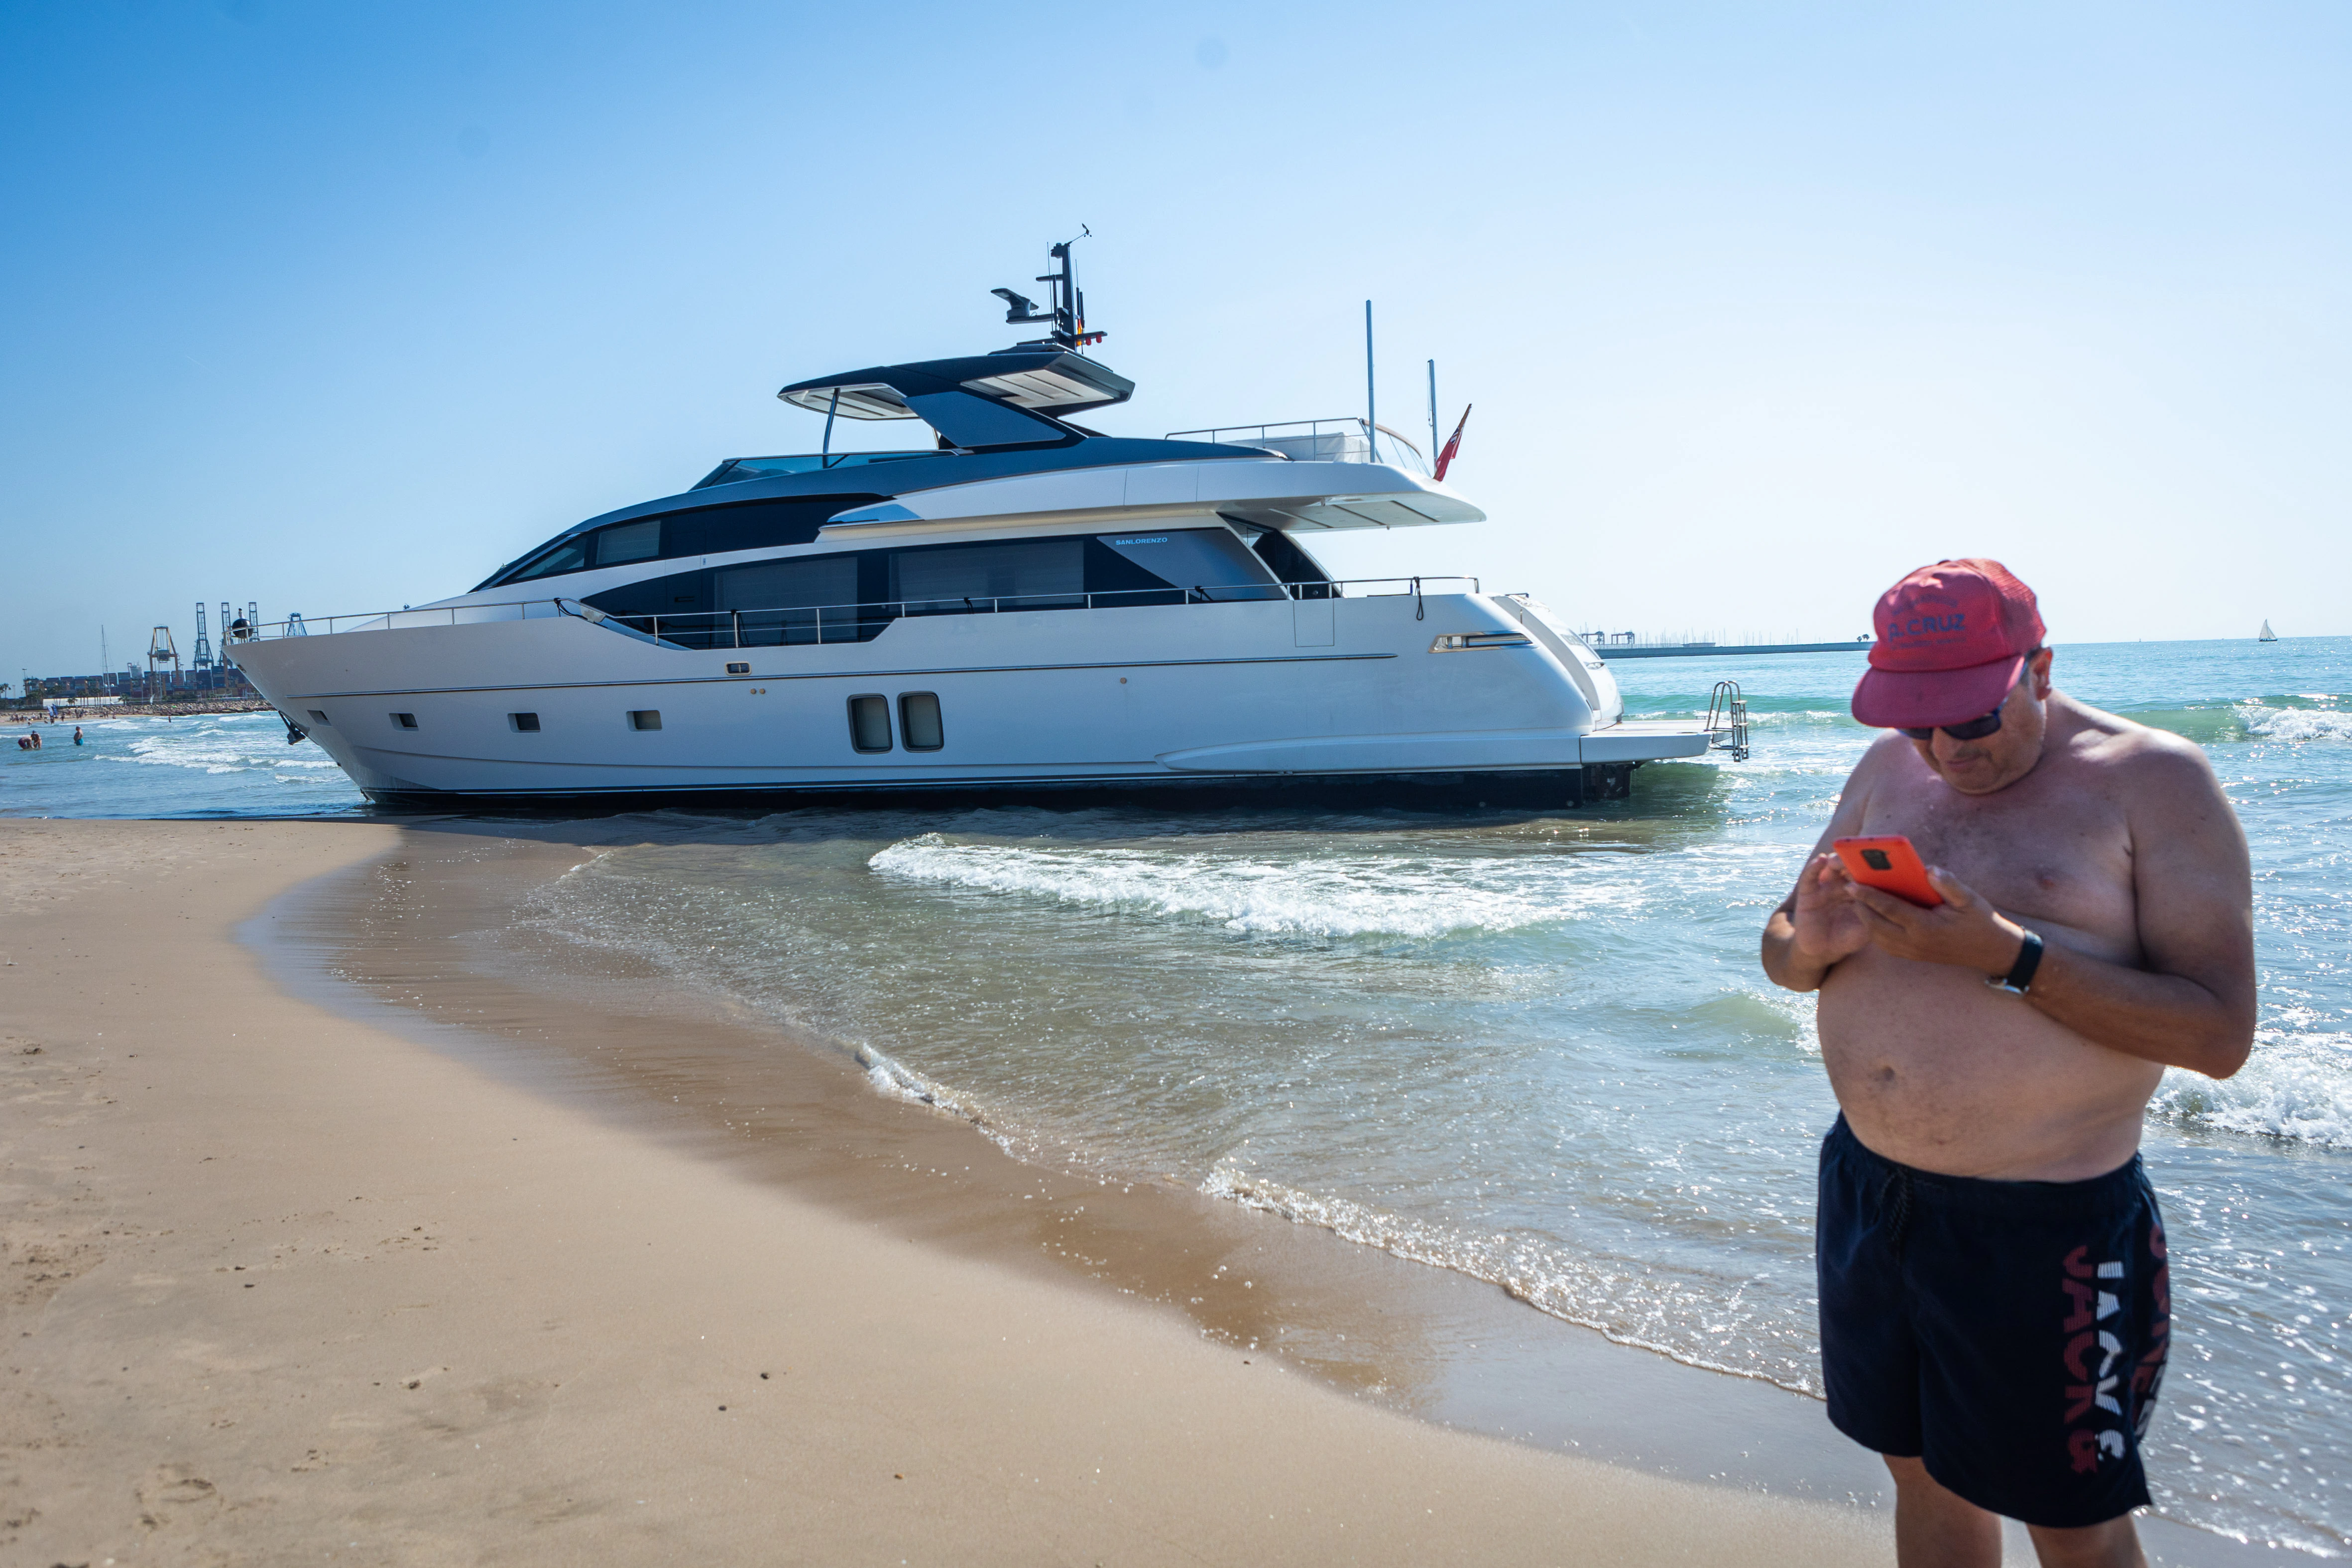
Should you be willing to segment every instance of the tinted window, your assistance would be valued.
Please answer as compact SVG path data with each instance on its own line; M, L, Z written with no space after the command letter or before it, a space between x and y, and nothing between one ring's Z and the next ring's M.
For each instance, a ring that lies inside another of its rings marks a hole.
M1274 578L1265 563L1226 528L1146 531L1097 536L1103 545L1174 587L1201 591L1211 600L1252 599L1281 596L1270 585ZM1270 584L1263 589L1247 585Z
M898 616L1069 608L1092 603L1098 608L1181 604L1203 597L1217 600L1279 598L1284 592L1237 536L1223 529L1192 529L1004 541L797 557L667 574L602 590L586 602L667 641L698 648L865 641L880 635Z
M891 561L891 600L904 603L911 614L967 608L965 601L1026 600L1028 605L1005 607L1048 607L1055 597L1078 598L1085 590L1083 542L1076 537L927 548L895 552Z
M853 635L856 613L842 609L858 600L858 558L855 554L769 562L719 570L715 574L718 608L739 612L740 646L812 643Z
M1311 556L1282 531L1269 530L1259 534L1251 547L1281 581L1287 583L1322 583L1329 581L1328 574Z
M486 587L637 561L710 554L813 542L825 521L837 512L878 502L887 498L870 494L837 494L691 509L614 524L555 542L518 567L481 584Z
M731 506L698 509L669 514L664 557L703 554L814 542L825 521L838 512L887 499L866 495L833 495L744 503Z
M596 534L595 562L597 565L604 566L655 558L659 556L663 520L656 517L599 530Z
M857 562L854 554L773 561L721 569L717 574L717 607L733 610L773 609L782 607L850 605L857 600Z
M504 581L518 582L583 569L587 563L588 539L581 538L567 541L547 551L509 574Z

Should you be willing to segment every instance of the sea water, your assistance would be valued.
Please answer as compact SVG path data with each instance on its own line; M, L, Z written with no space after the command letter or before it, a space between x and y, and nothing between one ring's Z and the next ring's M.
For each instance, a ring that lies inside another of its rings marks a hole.
M1619 660L1629 718L1696 714L1720 677L1747 686L1756 754L1641 769L1631 801L1562 812L793 811L762 817L649 813L640 846L601 854L537 894L533 924L595 950L621 949L858 1057L878 1089L955 1109L1020 1157L1128 1178L1164 1179L1502 1286L1536 1310L1696 1366L1818 1393L1811 1253L1814 1151L1832 1115L1809 999L1774 989L1757 968L1757 940L1872 735L1845 716L1858 655ZM2352 639L2061 647L2055 679L2079 698L2190 737L2205 748L2246 826L2253 855L2262 1013L2252 1061L2226 1084L2168 1072L2150 1110L2146 1148L2171 1238L2176 1340L2148 1458L2161 1512L2237 1538L2334 1554L2352 1541ZM347 808L348 786L296 776L272 716L162 762L152 731L126 731L116 767L81 770L110 789L76 814L122 810L121 776L234 767L157 796L179 811ZM25 809L20 771L0 774L0 809Z
M325 752L308 740L289 744L287 727L274 711L254 713L103 718L86 715L32 724L44 742L37 751L18 748L27 726L0 724L0 816L129 817L308 816L357 813L364 798ZM72 743L79 724L85 743Z

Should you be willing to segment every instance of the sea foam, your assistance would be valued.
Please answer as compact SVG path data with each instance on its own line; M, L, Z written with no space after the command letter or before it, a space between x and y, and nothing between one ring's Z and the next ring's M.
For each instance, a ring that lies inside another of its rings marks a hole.
M2330 708L2275 707L2256 700L2238 704L2235 709L2249 735L2277 742L2352 741L2352 711Z
M2151 1114L2182 1126L2275 1138L2334 1148L2352 1148L2352 1034L2268 1028L2258 1031L2253 1052L2243 1068L2229 1079L2218 1081L2178 1069L2168 1069L2150 1105Z
M1595 868L1586 878L1530 873L1523 863L1464 858L1344 857L1300 859L1111 848L972 845L927 833L881 850L867 862L877 871L951 888L1036 896L1112 912L1193 922L1244 933L1328 937L1379 935L1431 938L1465 931L1507 931L1577 916L1601 901L1622 909L1639 893L1623 879Z
M1687 1365L1773 1383L1792 1392L1819 1396L1822 1392L1808 1325L1747 1299L1737 1283L1589 1248L1572 1252L1500 1231L1471 1231L1431 1220L1410 1218L1348 1199L1312 1194L1266 1179L1230 1161L1221 1162L1200 1185L1204 1194L1291 1221L1321 1227L1351 1241L1487 1281L1548 1315L1598 1331L1615 1342L1654 1352Z
M333 770L338 765L315 746L305 742L298 749L280 744L272 752L257 742L276 735L256 736L249 725L236 731L215 724L196 728L184 727L140 736L129 742L128 756L102 756L98 760L193 769L214 774L265 770L282 773L283 770Z

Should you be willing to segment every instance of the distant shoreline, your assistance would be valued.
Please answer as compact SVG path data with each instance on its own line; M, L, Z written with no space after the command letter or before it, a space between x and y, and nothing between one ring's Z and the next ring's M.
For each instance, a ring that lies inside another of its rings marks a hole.
M211 702L128 704L94 708L62 710L55 719L40 710L13 710L0 715L5 721L36 724L58 724L131 716L164 717L229 714L273 710L270 702L257 698Z

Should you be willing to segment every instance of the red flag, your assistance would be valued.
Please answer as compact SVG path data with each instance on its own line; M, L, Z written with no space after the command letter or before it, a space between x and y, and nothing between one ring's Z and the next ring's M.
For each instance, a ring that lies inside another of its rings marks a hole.
M1448 468L1457 453L1472 405L1465 405L1465 413L1453 434L1438 455L1433 476L1440 482L1444 479Z

